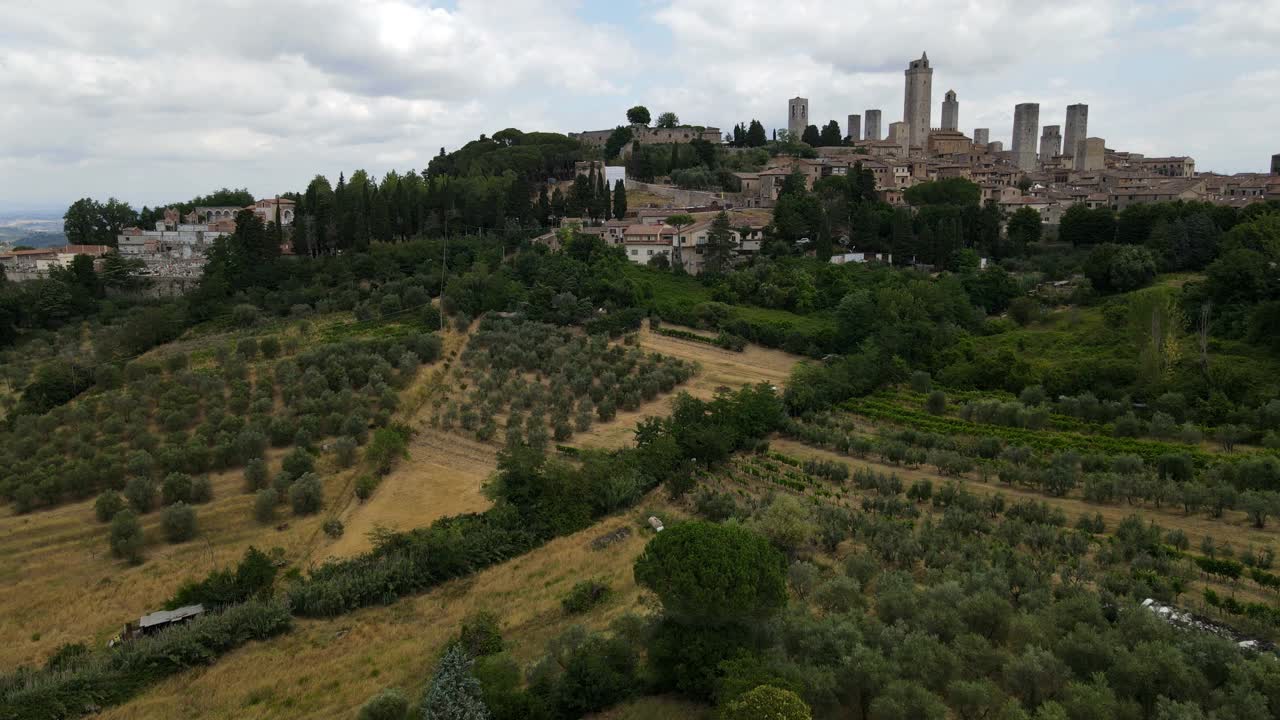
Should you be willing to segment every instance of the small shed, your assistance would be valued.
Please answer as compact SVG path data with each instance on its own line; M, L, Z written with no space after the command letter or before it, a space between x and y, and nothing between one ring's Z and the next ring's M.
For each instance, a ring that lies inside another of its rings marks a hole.
M206 613L205 608L200 603L171 610L158 611L142 616L135 626L127 623L123 637L128 638L153 634L173 625L180 624Z

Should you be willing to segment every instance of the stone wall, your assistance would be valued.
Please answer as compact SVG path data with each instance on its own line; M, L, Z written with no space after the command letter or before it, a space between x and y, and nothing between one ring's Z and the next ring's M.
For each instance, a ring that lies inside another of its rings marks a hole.
M623 182L626 189L652 194L670 200L671 207L702 207L714 205L724 206L726 198L724 192L718 192L687 190L673 186L645 183L628 179Z

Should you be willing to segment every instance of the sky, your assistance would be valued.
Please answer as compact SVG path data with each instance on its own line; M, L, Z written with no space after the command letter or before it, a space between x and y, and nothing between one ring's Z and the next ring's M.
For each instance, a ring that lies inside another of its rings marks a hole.
M726 129L755 117L768 128L785 127L789 97L809 97L811 119L825 121L880 107L884 126L901 119L905 65L926 50L933 65L933 125L940 125L942 94L957 91L962 131L984 126L1008 147L1015 104L1038 101L1041 125L1064 124L1067 104L1089 104L1089 135L1106 139L1108 147L1155 155L1192 155L1201 171L1264 172L1280 146L1280 0L1176 0L1171 2L970 0L786 0L460 0L438 3L405 0L0 0L0 211L62 209L78 197L118 197L139 207L189 199L221 187L246 187L258 197L304 188L313 175L423 168L434 154L504 128L566 132L615 127L634 104L677 113L684 122Z

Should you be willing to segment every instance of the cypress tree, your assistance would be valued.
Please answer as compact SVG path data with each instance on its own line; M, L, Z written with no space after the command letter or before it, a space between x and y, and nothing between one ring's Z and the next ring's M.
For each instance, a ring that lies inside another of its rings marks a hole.
M627 210L627 199L624 184L622 180L618 180L615 184L613 195L613 215L615 219L620 220L624 218Z

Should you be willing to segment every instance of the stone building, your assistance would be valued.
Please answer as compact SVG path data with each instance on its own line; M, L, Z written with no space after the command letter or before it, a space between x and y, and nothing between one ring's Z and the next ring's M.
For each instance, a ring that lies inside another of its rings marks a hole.
M1061 154L1075 158L1077 150L1077 145L1087 137L1088 114L1088 104L1074 104L1067 107L1063 150Z
M927 136L931 127L931 86L933 70L925 52L921 58L910 62L908 68L904 71L905 81L905 91L903 121L907 124L909 145L922 148L926 146Z
M846 137L855 142L861 140L861 116L857 114L849 114L847 120Z
M1091 171L1105 169L1105 141L1101 138L1086 138L1078 144L1076 154L1074 158L1074 170L1079 171Z
M911 146L910 141L910 132L908 123L904 122L898 122L890 123L889 128L889 134L888 138L889 142L898 145L901 149L903 156L907 155Z
M1131 166L1144 170L1152 174L1167 177L1178 177L1189 178L1195 176L1195 162L1193 158L1182 156L1173 157L1139 158L1130 162Z
M789 100L788 121L788 130L795 140L799 138L809 124L809 102L807 98L797 97Z
M987 143L988 152L992 154L998 154L1004 151L1003 141L991 141Z
M975 128L973 138L974 145L989 145L989 137L990 133L989 128Z
M954 90L948 90L945 95L942 107L942 116L941 129L945 131L958 131L958 116L959 108L956 94Z
M1016 105L1014 118L1012 144L1011 148L1016 160L1017 167L1024 171L1031 171L1035 169L1036 163L1036 145L1039 117L1039 103L1023 103Z
M673 128L659 128L642 125L632 125L632 142L643 145L660 144L686 143L696 139L703 140L719 145L724 140L718 127L680 126ZM615 129L587 131L579 133L569 133L568 137L575 139L584 144L593 147L604 147Z
M877 141L882 140L882 128L881 124L882 112L878 109L869 109L864 112L865 125L864 132L865 130L864 139L870 141Z
M1274 175L1280 176L1280 154L1274 154L1271 158L1271 174Z
M1062 137L1060 131L1060 126L1055 125L1044 126L1040 140L1040 147L1039 160L1042 165L1050 163L1054 157L1061 155L1062 143Z
M972 151L973 142L959 131L943 129L935 129L930 132L927 142L928 155L932 156L966 154Z

